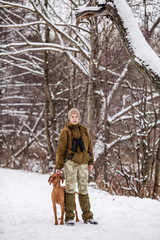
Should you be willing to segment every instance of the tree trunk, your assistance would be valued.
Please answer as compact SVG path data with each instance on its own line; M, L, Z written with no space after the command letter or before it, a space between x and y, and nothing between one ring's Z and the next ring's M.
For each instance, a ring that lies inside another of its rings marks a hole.
M70 105L69 103L70 107L70 108L75 107L75 103L74 92L73 82L74 76L73 75L75 72L74 70L72 75L72 71L71 69L73 69L74 67L73 65L73 68L72 67L72 63L70 63L68 64L70 71L69 76L69 84L70 98Z
M43 84L46 97L46 104L45 119L45 128L47 132L46 133L48 148L50 154L52 159L54 153L55 156L56 147L55 138L55 111L54 100L52 99L51 92L49 86L49 67L48 63L49 59L48 55L48 51L44 51L44 80ZM49 28L47 24L45 27L45 43L49 43ZM51 117L50 116L51 124L51 128L52 132L53 133L49 134L49 123L48 114L46 111L48 111L48 106L49 104L49 109ZM45 6L47 9L48 2L49 1L45 0ZM51 144L51 140L47 138L50 138L50 135L52 135L52 146Z
M156 156L156 160L155 173L155 180L154 184L153 197L154 198L156 199L158 197L159 193L159 184L160 180L159 182L160 178L160 143L159 145Z
M88 129L91 136L92 138L93 134L92 128L93 116L93 84L94 68L94 39L95 35L94 32L94 28L93 19L91 19L91 34L90 41L91 49L90 66L90 76L88 82Z
M2 160L2 142L3 144L2 135L2 108L1 103L2 93L2 89L0 89L0 164Z
M45 105L44 120L45 131L47 144L48 148L49 155L51 156L53 153L53 149L51 143L49 128L48 114L49 112L49 105L48 100L46 100Z

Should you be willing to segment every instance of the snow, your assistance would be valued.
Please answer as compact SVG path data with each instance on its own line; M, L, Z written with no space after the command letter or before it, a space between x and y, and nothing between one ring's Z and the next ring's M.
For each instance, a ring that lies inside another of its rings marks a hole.
M97 0L98 4L106 4L106 0L98 0L98 2Z
M95 6L91 7L93 6L89 6L88 8L87 4L88 6L88 0L87 3L86 3L83 5L78 7L77 12L78 13L79 13L86 10L88 11L97 11L101 9L101 7ZM87 8L88 9L86 9L86 8Z
M156 74L160 76L160 59L149 45L143 36L142 32L141 32L130 8L126 0L114 0L114 3L118 11L118 12L124 23L125 28L127 29L129 40L131 44L137 58L136 59L137 62L138 60L141 65L143 63L146 67L147 65L148 70L152 69Z
M89 192L92 210L99 224L95 226L91 225L87 225L82 222L81 213L78 202L77 205L80 221L79 223L76 223L75 227L69 227L65 225L54 226L53 213L50 195L51 195L52 186L48 184L48 174L44 175L17 170L4 169L0 169L0 181L1 185L0 190L0 240L29 240L33 240L59 239L68 240L73 239L80 240L89 239L96 240L99 238L102 240L117 240L158 240L160 235L160 202L154 200L120 196L113 196L108 194L107 192L89 187ZM58 216L60 213L60 209L58 206Z

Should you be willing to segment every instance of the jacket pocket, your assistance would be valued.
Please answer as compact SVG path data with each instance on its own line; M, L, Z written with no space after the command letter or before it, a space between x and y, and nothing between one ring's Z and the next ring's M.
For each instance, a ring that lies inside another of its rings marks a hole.
M74 152L72 155L68 155L65 159L65 162L69 160L72 160L74 156Z

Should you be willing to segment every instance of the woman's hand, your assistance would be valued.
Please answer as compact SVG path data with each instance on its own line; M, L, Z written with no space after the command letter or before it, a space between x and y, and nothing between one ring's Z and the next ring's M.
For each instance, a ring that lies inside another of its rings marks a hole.
M56 174L61 175L61 170L57 169L56 170Z
M88 168L88 170L90 173L93 169L93 165L89 165Z

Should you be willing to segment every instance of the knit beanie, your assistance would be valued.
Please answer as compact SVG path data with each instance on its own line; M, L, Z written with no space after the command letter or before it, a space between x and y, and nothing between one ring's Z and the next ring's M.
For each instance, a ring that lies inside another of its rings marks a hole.
M68 113L68 118L70 121L70 118L73 114L77 114L79 117L80 119L80 113L78 109L74 108L70 109L70 111Z

